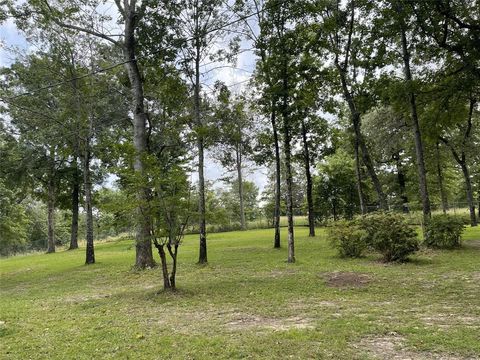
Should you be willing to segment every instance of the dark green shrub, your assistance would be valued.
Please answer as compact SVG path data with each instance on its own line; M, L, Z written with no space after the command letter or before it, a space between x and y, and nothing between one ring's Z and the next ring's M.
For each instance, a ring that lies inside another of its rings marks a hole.
M387 262L396 261L405 261L409 255L418 250L419 246L416 231L412 229L401 215L387 212L375 212L361 218L360 223L362 228L366 233L366 241L369 246L383 255L383 259Z
M352 221L341 220L333 223L328 229L328 237L332 247L338 250L340 257L349 257L356 258L361 257L363 252L367 246L366 238L367 236L367 232L361 229L359 225L356 222Z
M464 222L462 218L458 216L444 215L437 215L432 217L432 218L426 227L424 242L426 246L436 248L453 248L461 246L461 236L465 228Z

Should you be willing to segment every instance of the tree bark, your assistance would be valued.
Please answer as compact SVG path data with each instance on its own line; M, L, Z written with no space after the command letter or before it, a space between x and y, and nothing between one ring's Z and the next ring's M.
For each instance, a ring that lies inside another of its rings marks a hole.
M85 200L86 222L86 259L85 264L95 264L94 245L93 222L92 201L92 187L90 169L90 143L89 145L90 134L86 142L85 146L84 159L84 182Z
M242 166L242 162L241 145L237 145L236 154L236 163L237 167L238 185L239 197L240 211L241 230L246 230L246 224L244 204L244 196L243 181Z
M48 199L47 203L48 211L48 240L47 253L55 253L55 190L56 192L53 175L51 175L48 184Z
M465 160L460 163L460 164L465 181L467 200L469 208L471 226L474 227L478 225L476 217L475 206L472 187L471 182L469 170ZM463 156L464 160L465 156Z
M308 141L307 136L307 130L304 118L302 119L301 128L302 132L302 136L304 151L303 149L305 172L306 176L307 196L308 217L309 231L309 236L314 238L315 234L315 220L314 216L313 195L313 188L311 172L310 165L310 154Z
M162 272L164 283L164 289L171 289L171 285L169 276L168 271L167 261L166 258L166 254L164 250L164 245L160 245L156 247L158 249L161 260Z
M77 161L77 156L75 156L73 160L74 165L73 180L71 199L72 208L71 209L72 212L71 231L69 250L78 249L78 231L79 209L79 192L80 188L79 179L79 175Z
M340 78L344 97L349 107L356 143L357 143L362 155L362 159L365 166L371 179L378 197L379 207L384 210L388 210L388 204L380 182L377 175L368 149L361 133L361 116L357 109L354 99L348 88L348 86L345 71L338 63L336 65ZM356 167L360 168L358 155L356 158ZM362 185L357 184L357 188ZM359 181L357 174L357 182ZM359 197L361 196L359 190ZM364 210L365 212L365 205Z
M360 207L361 213L363 215L367 213L367 208L366 208L364 195L362 187L362 183L361 168L359 150L360 152L358 139L355 135L354 145L355 165L356 184Z
M405 213L409 213L408 198L406 192L406 179L402 164L401 163L401 158L399 153L397 153L392 156L392 158L395 162L395 164L397 171L397 180L399 187L399 192L400 198L402 202L402 212Z
M422 203L424 223L428 223L431 217L431 211L430 202L427 184L424 156L424 151L421 132L419 122L416 103L416 97L413 91L409 89L409 102L414 135L415 148L416 154L418 177L420 192ZM402 17L401 19L401 31L402 53L404 65L404 74L407 85L410 86L412 79L412 75L410 67L410 54L408 48L405 25ZM404 14L400 14L401 18Z
M195 31L196 35L195 44L195 73L194 96L194 116L197 129L197 139L198 155L199 159L198 163L199 183L199 257L198 264L204 264L208 262L207 255L206 213L205 187L204 168L204 135L203 124L200 112L200 76L201 46L199 18L198 10L195 11Z
M274 227L275 231L274 240L274 248L281 248L280 233L280 214L281 192L281 162L279 144L279 140L276 121L276 111L273 99L272 101L271 120L274 140L275 154L275 198L274 221Z
M286 171L287 195L287 208L288 230L288 252L287 263L295 263L294 236L293 207L293 183L291 165L291 127L288 106L289 108L288 100L289 96L288 81L288 63L286 58L285 58L282 65L282 105L281 109L283 124L284 146L285 165Z
M166 244L170 255L172 259L172 270L170 276L170 285L172 290L176 290L176 281L177 261L178 247L178 243L175 243L173 250L170 244Z
M131 87L133 98L134 112L134 143L135 153L134 170L143 183L144 167L144 162L143 157L146 151L146 115L144 107L144 96L143 83L136 59L135 40L135 23L136 19L135 6L135 1L132 0L129 6L124 7L125 17L124 38L124 56L128 62L125 65L128 75ZM151 224L148 204L149 200L147 184L143 184L137 187L137 202L138 202L136 214L137 218L136 233L136 258L135 267L142 269L155 266L153 258L151 238Z
M443 180L443 174L440 157L439 143L437 141L436 146L436 155L437 175L439 186L440 193L441 197L442 208L443 214L446 214L448 210L448 202Z

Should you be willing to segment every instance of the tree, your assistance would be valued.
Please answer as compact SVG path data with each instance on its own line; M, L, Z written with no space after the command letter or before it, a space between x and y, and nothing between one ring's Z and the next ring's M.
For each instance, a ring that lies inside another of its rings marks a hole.
M105 31L105 20L97 11L99 5L95 1L85 5L75 0L59 3L49 3L45 1L40 3L32 0L28 3L29 11L34 8L41 17L41 21L56 24L66 29L91 35L102 41L108 42L121 52L123 63L127 72L128 76L132 102L131 109L134 118L133 125L133 140L135 151L134 169L141 177L144 172L143 158L146 150L147 140L146 132L147 118L144 101L144 80L137 56L138 52L138 46L137 29L148 8L161 8L161 4L151 4L147 1L140 3L136 0L116 1L120 22L123 27L122 38L116 39ZM151 237L151 221L148 217L148 206L149 192L147 186L138 186L137 194L136 256L135 267L144 268L154 266ZM90 14L88 17L83 14Z
M218 92L217 99L218 104L214 115L218 123L218 135L216 141L216 150L213 156L229 171L236 171L237 175L238 195L240 209L239 213L241 229L246 231L246 224L244 200L244 189L243 170L246 156L251 152L249 139L253 128L252 115L248 113L246 101L242 97L232 99L231 94L227 87L221 83L217 83L215 86Z
M229 25L229 18L225 8L224 0L181 0L180 4L181 10L176 18L176 31L182 42L180 49L181 55L181 67L191 84L193 89L192 128L196 136L198 156L199 221L199 264L207 263L206 206L204 166L205 159L205 148L208 141L209 128L206 121L207 117L202 106L201 92L202 88L202 65L209 56L214 64L223 59L231 59L231 55L224 49L216 53L214 47L220 37L226 36ZM231 45L236 48L235 41Z
M356 196L355 165L353 160L350 155L343 150L338 150L337 152L326 157L322 163L318 166L318 175L313 178L314 185L313 194L314 192L315 215L318 220L323 221L328 220L331 216L335 221L342 217L351 219L355 213L359 203Z
M418 170L418 178L424 218L424 223L428 223L431 216L430 201L427 184L424 154L424 149L418 114L416 96L413 85L413 77L411 69L411 57L412 57L410 45L407 38L407 33L413 34L414 30L408 27L408 15L405 11L403 5L399 2L393 4L397 12L397 23L400 30L401 40L401 50L405 83L409 100L411 121L412 121L412 128L414 135L414 139L416 155L416 159Z
M293 74L290 71L290 65L293 58L296 47L294 32L290 29L293 19L291 11L293 6L293 2L287 1L280 2L273 0L266 3L265 27L264 28L263 40L268 49L268 58L262 63L262 67L267 68L271 83L264 84L271 87L270 91L276 94L276 98L278 102L274 107L278 110L281 117L281 130L283 138L283 151L285 166L285 175L287 190L286 188L288 228L288 253L287 262L291 263L295 262L294 237L293 208L293 188L292 165L292 138L293 122L291 105L293 84L290 82Z
M367 170L376 191L380 208L387 209L387 201L361 130L361 117L372 105L371 97L368 93L369 83L374 75L374 71L381 63L378 58L382 57L383 51L382 45L375 42L376 34L368 20L373 7L370 1L350 1L344 2L336 1L331 3L323 4L314 9L313 15L320 18L320 23L313 23L313 29L317 34L312 41L312 47L316 49L319 56L328 56L333 64L330 80L335 87L341 86L339 90L347 103L350 114L351 123L354 133L357 188L362 213L366 213L366 206L361 184L360 155ZM372 56L374 47L378 50Z
M280 237L281 177L281 167L280 142L278 132L279 126L277 116L278 112L277 105L280 98L272 81L272 69L268 60L271 55L271 49L268 42L271 35L269 28L269 23L267 18L266 5L269 1L257 0L253 0L252 8L256 11L258 24L260 29L259 35L247 24L248 34L259 54L259 59L257 62L257 71L254 78L259 86L261 95L261 100L259 104L259 110L269 118L271 134L271 140L263 138L265 144L273 144L273 155L268 151L260 162L269 164L273 161L270 159L274 156L275 172L274 203L273 222L273 226L275 230L274 237L274 248L280 248L281 244ZM263 147L262 140L259 145ZM276 6L276 2L271 6ZM264 82L265 87L261 86Z

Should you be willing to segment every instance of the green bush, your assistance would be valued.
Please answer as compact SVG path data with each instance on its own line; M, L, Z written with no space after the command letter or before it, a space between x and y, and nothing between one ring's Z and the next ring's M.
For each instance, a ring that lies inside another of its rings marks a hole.
M465 228L464 222L462 218L458 216L444 215L437 215L432 217L432 218L426 227L424 242L426 246L434 248L453 248L461 246L461 236Z
M367 245L366 241L367 233L366 231L362 230L356 222L352 221L341 220L333 223L332 225L328 227L328 236L332 247L338 250L340 257L348 257L357 258L362 256L362 252L366 249Z
M361 227L366 233L366 243L374 249L382 254L384 261L388 262L397 261L405 261L409 255L413 253L419 249L418 239L415 230L410 227L402 215L385 212L375 212L362 217L360 221Z

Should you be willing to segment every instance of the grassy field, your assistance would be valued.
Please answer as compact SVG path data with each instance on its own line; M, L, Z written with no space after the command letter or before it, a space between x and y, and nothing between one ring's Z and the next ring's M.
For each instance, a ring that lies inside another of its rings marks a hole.
M382 264L374 254L359 260L340 260L329 247L322 230L316 238L307 238L307 228L299 227L296 233L297 264L285 264L286 249L274 250L272 246L272 230L258 230L213 234L209 237L209 265L201 267L195 264L197 257L197 236L188 236L180 249L179 292L162 293L159 268L136 273L130 269L135 258L131 239L98 244L96 248L97 265L84 266L84 250L20 256L0 260L0 359L289 359L476 359L480 358L480 229L467 228L463 249L448 251L422 250L409 263L390 265Z

